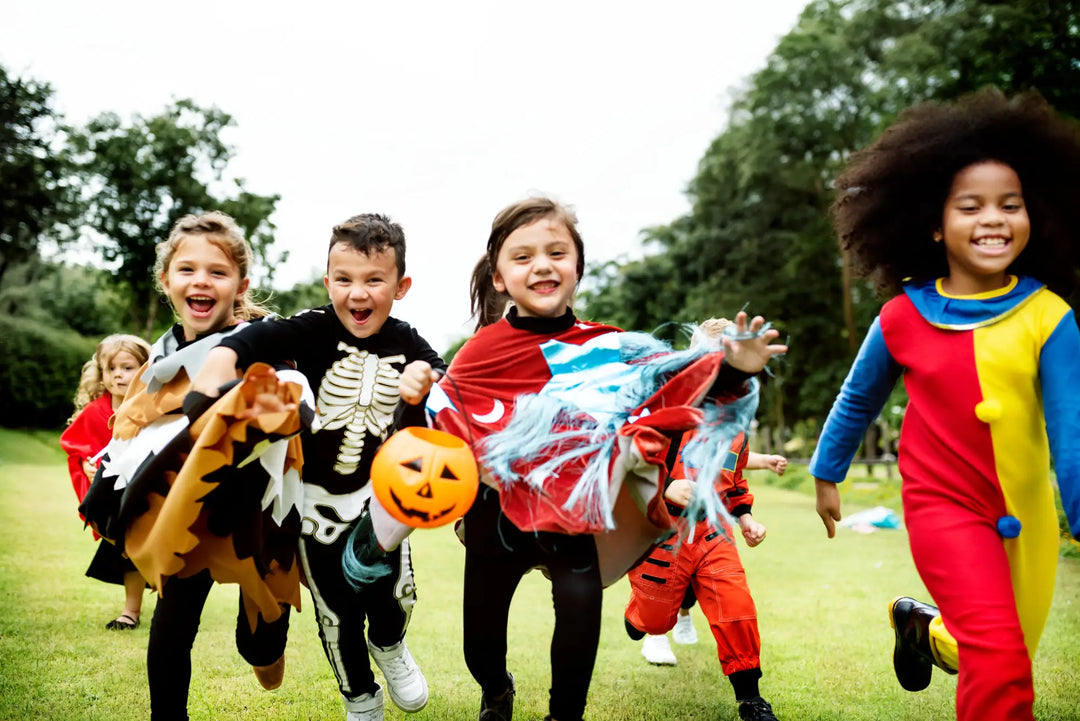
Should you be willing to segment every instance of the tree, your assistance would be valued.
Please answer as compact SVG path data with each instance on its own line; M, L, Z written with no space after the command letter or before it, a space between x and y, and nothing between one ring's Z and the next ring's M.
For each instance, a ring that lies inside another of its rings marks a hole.
M645 230L643 235L650 257L591 270L585 301L589 315L630 329L651 330L670 320L697 321L714 314L731 315L749 301L749 311L776 321L793 342L781 384L770 383L763 395L764 423L783 427L795 418L822 417L880 303L866 282L852 279L828 221L833 179L851 153L868 144L904 107L928 98L948 99L991 83L1008 92L1036 88L1064 112L1080 116L1080 18L1072 1L1009 3L990 0L815 0L805 8L794 29L781 39L761 70L735 95L727 126L706 151L688 190L692 211L667 225Z
M190 100L179 100L152 118L135 115L126 123L113 113L105 113L92 120L85 129L72 133L72 143L77 155L87 197L87 221L107 262L117 264L117 276L130 287L134 300L134 314L148 335L154 326L160 302L156 294L153 273L156 244L167 237L172 225L185 214L219 209L233 216L244 230L266 272L266 281L271 280L274 263L267 262L275 228L270 219L280 195L257 195L246 190L242 179L232 181L236 192L230 197L223 196L218 190L229 185L222 177L234 150L222 140L222 133L234 124L230 115L216 108L201 108Z
M13 76L0 65L0 282L13 265L36 257L41 239L48 237L60 244L71 237L69 226L79 214L70 156L60 143L63 133L59 119L52 107L52 90L48 84Z

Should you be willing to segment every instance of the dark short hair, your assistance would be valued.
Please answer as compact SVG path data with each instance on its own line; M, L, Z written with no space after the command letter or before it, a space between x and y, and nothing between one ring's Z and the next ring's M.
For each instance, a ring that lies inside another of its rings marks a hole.
M406 244L403 229L399 224L394 222L386 215L372 213L353 216L333 228L328 251L338 244L344 244L352 249L368 255L380 253L388 249L394 252L397 271L399 280L405 276L405 258Z

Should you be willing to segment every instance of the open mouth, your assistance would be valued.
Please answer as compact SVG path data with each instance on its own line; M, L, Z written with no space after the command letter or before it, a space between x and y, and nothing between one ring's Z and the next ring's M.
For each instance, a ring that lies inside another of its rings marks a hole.
M543 281L534 284L530 287L534 292L541 293L549 293L555 291L560 285L555 281Z
M1000 249L1005 247L1010 243L1010 239L1003 236L987 236L985 237L974 239L974 245L980 248L984 248L990 250Z
M372 313L372 309L364 309L362 310L351 310L349 311L354 321L359 324L365 323L370 317Z
M216 304L215 300L211 298L203 296L192 296L187 299L187 305L192 310L195 315L202 316L208 315Z

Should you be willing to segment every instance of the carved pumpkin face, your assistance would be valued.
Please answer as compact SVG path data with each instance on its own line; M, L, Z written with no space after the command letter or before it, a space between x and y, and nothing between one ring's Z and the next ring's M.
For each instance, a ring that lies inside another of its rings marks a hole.
M465 441L446 432L420 427L407 427L393 434L381 445L372 462L371 481L374 494L390 515L408 526L419 528L432 528L449 523L461 516L471 507L478 489L478 470L473 454Z

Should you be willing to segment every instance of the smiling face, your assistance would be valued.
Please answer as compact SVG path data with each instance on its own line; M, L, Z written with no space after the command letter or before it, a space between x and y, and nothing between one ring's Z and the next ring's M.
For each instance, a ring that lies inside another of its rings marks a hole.
M141 365L138 359L127 351L119 350L110 357L103 360L102 379L108 393L112 396L114 409L122 401L129 385Z
M1027 245L1031 229L1018 174L1010 167L995 160L970 165L957 173L945 205L942 233L950 273L942 285L947 292L959 295L969 295L1000 289L1006 285L1006 271Z
M394 301L402 299L411 286L411 279L407 276L399 279L395 251L390 249L369 253L356 250L343 243L337 243L329 250L328 271L324 279L335 312L342 325L356 338L366 338L378 333L391 312Z
M235 324L234 305L247 289L249 279L241 279L239 269L227 253L204 234L186 235L179 241L166 269L162 274L162 284L181 322L186 340L194 340L197 335L208 333Z
M530 224L519 227L509 234L499 250L493 275L495 290L509 294L514 301L519 317L561 317L566 312L578 281L577 262L578 254L572 237L564 224L551 218L542 218Z

